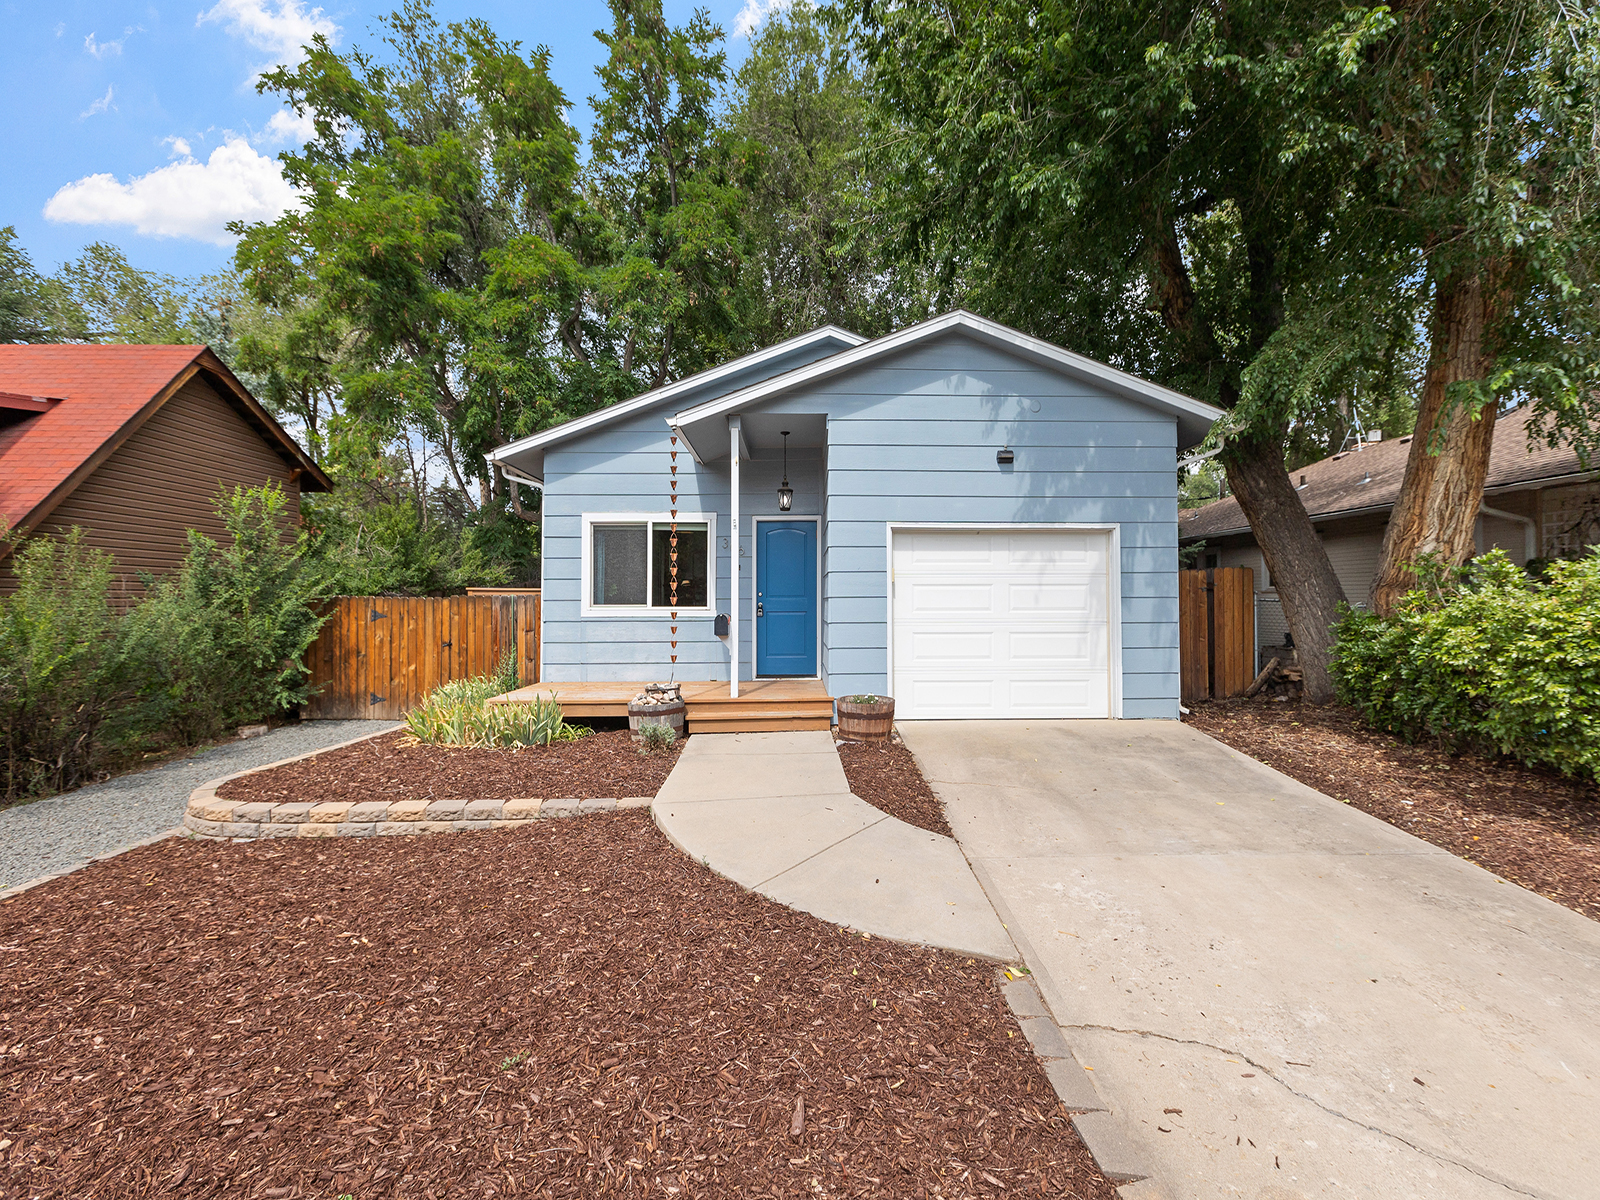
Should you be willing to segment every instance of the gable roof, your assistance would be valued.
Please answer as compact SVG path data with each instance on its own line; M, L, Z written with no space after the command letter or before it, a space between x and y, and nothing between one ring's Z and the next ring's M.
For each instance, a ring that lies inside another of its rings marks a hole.
M1408 435L1335 455L1292 472L1297 482L1304 475L1305 485L1296 489L1313 520L1391 510L1399 495L1413 439ZM1569 443L1552 447L1542 439L1530 446L1528 428L1533 409L1526 404L1497 418L1485 492L1504 490L1588 475L1575 449ZM1179 540L1247 533L1251 529L1236 498L1229 496L1179 514Z
M1115 395L1171 415L1177 420L1180 450L1199 443L1224 411L965 310L958 310L917 324L681 412L670 418L672 427L700 457L698 442L719 445L724 438L723 419L799 386L818 382L882 357L954 331Z
M332 482L208 348L201 345L0 345L0 391L17 400L2 406L21 418L0 427L0 516L16 530L29 530L40 522L184 385L200 375L300 474L302 491L331 491Z
M783 359L815 351L827 355L865 343L865 337L832 325L826 325L649 391L632 398L490 450L485 459L527 482L542 484L544 449L670 401L682 402L694 393L771 366L777 374Z

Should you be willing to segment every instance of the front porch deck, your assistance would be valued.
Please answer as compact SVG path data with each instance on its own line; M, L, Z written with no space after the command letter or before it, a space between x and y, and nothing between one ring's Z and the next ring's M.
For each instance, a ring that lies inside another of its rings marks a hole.
M769 732L831 729L834 701L820 681L780 679L740 682L740 696L731 698L727 681L680 681L685 704L687 733L748 732ZM491 701L501 703L556 699L568 718L627 716L628 703L648 686L644 681L630 682L544 682L519 689Z

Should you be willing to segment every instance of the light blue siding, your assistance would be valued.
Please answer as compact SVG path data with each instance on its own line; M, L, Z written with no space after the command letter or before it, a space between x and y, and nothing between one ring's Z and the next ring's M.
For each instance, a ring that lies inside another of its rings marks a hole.
M764 411L827 416L827 447L789 452L789 479L796 492L792 515L822 514L822 671L834 695L888 690L887 523L892 522L1116 524L1121 538L1123 715L1176 718L1178 701L1176 427L1173 417L1095 389L954 333L898 355L768 401ZM581 525L583 513L667 511L671 462L667 416L689 405L680 400L548 449L544 509L544 678L548 680L655 679L670 673L667 614L623 617L581 616ZM727 457L701 465L679 444L679 510L717 513L716 612L730 612L729 484ZM773 451L742 463L740 620L742 677L750 678L754 517L776 514L780 465ZM727 643L712 636L712 615L679 618L678 679L727 679L730 658ZM1000 467L994 455L1003 445L1016 452L1013 465Z

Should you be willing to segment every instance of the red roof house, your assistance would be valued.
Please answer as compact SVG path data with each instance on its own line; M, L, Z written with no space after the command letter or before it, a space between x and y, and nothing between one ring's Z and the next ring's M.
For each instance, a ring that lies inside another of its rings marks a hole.
M331 481L215 355L205 346L85 345L0 345L0 518L14 535L0 546L0 595L14 591L16 582L5 561L21 533L61 536L75 526L85 529L85 541L110 553L120 569L119 598L124 603L138 593L137 573L167 574L181 564L191 527L218 539L225 534L214 507L220 491L278 483L297 505L301 492L330 490Z

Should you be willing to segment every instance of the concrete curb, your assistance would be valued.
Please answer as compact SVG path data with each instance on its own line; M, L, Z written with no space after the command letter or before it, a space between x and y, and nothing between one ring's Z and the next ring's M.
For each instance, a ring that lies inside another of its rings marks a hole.
M122 846L115 849L80 861L58 871L5 887L0 889L0 903L27 890L66 876L94 863L107 860L131 850L152 844L183 833L182 827L175 827L161 833Z
M327 753L394 732L391 728L216 778L191 791L181 829L175 831L192 837L219 840L252 840L286 837L365 837L472 831L524 826L536 821L650 806L653 798L546 799L330 802L288 802L275 804L220 799L216 791L228 782Z

